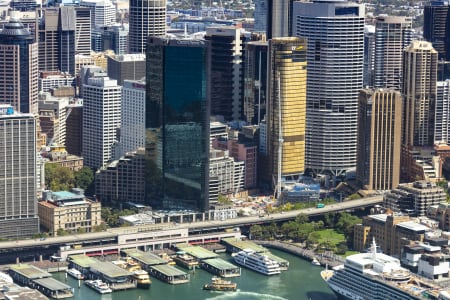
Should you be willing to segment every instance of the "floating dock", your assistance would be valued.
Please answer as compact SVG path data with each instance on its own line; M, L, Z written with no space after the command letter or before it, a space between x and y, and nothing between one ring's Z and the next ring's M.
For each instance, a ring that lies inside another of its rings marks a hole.
M121 290L136 288L136 283L131 278L132 273L131 273L124 269L110 262L105 262L97 261L96 263L90 266L91 277L96 279L100 279L108 284L110 288L114 291Z
M156 265L149 267L150 268L146 270L148 271L150 275L161 280L171 284L179 284L188 283L190 279L188 274L172 266L168 265Z
M199 246L194 246L187 244L177 244L176 246L179 250L184 252L187 254L192 256L201 261L207 259L213 258L217 258L218 254L203 248Z
M147 269L151 266L158 265L162 265L167 264L167 261L163 259L157 255L150 252L146 252L136 249L126 249L121 251L122 254L131 258L139 263L143 269Z
M280 266L282 271L288 270L289 266L289 262L282 258L272 254L268 249L253 242L249 240L244 240L233 238L225 238L221 240L226 246L228 252L232 253L241 251L245 249L251 249L258 253L265 255L271 259L276 261Z
M241 274L241 268L236 266L235 265L220 258L214 258L210 259L206 259L202 261L201 266L202 268L215 275L217 275L223 277L239 277Z
M9 267L10 274L13 279L20 284L28 286L39 291L45 295L51 297L55 299L60 299L71 298L74 296L73 289L69 286L53 278L51 274L36 267L31 265L25 264L16 264Z

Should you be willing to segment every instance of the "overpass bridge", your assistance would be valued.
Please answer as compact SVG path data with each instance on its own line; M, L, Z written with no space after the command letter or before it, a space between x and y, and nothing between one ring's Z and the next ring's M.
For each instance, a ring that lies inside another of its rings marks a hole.
M93 255L101 255L115 253L121 249L133 247L152 250L166 247L172 244L184 242L195 243L204 243L216 241L223 237L235 236L239 234L230 229L258 224L287 221L295 219L298 214L304 214L308 216L316 216L328 213L367 208L383 202L383 197L381 196L370 197L328 205L322 208L314 208L276 213L262 216L251 216L219 221L207 221L187 223L163 223L151 225L117 228L111 228L106 231L65 236L51 237L44 239L34 239L0 242L0 264L14 263L18 260L23 261L30 261L48 258L53 255L59 255L63 256L82 253Z

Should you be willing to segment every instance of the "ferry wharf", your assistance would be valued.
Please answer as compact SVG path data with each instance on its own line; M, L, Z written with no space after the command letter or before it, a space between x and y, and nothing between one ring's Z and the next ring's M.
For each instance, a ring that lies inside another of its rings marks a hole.
M173 284L179 284L188 283L190 280L190 275L172 266L168 265L154 265L149 267L146 271L151 275L156 278L168 283Z
M176 248L194 257L199 261L200 267L214 275L218 275L224 277L239 277L241 273L241 269L233 264L230 263L218 257L218 254L215 253L200 246L197 246L185 244L177 244Z
M91 278L100 279L106 283L114 291L132 289L137 287L136 282L131 279L131 273L124 269L117 266L111 262L106 262L98 261L94 264L90 265Z
M237 277L241 276L241 268L220 258L212 258L210 259L206 259L202 261L200 265L202 269L203 269L215 275L217 275L223 277Z
M56 299L61 299L72 298L74 295L73 288L53 278L51 274L36 267L28 264L18 264L14 265L9 265L9 273L13 280L18 283L22 285L28 286L33 289L35 289L47 296Z
M127 249L121 250L121 255L124 256L130 257L141 265L142 269L146 270L148 269L152 266L159 265L163 265L167 264L167 261L161 258L157 255L150 252L145 252L141 250L136 249L132 248L134 249Z

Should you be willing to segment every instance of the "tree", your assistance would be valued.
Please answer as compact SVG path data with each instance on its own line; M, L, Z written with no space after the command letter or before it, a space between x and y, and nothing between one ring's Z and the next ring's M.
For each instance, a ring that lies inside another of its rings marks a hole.
M302 213L298 215L297 216L295 220L296 222L300 224L307 223L309 222L309 218L306 214L302 214Z
M45 163L45 183L47 188L53 191L61 191L68 190L74 187L75 180L74 173L70 168L63 167L58 164L52 163Z
M345 241L338 243L336 246L336 254L342 255L346 253L348 251L348 247L346 242Z
M75 179L75 184L76 186L85 190L93 183L94 179L94 175L92 170L88 167L84 167L78 171L76 171L74 175Z
M262 226L258 225L254 225L250 227L250 232L251 236L253 239L257 239L261 238L263 230Z

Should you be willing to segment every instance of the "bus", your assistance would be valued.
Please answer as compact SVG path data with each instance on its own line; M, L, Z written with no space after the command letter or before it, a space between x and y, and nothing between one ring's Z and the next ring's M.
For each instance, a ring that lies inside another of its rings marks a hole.
M318 203L316 207L319 208L324 208L325 206L325 204L323 203Z

